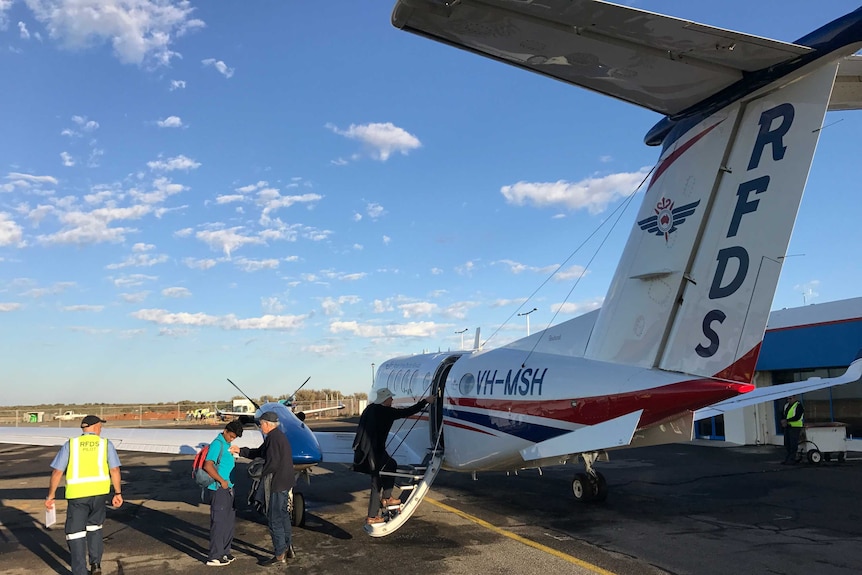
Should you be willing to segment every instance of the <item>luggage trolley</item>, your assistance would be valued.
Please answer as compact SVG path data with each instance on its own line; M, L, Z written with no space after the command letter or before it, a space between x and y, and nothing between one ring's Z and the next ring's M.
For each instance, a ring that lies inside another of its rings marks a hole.
M846 424L838 422L827 422L825 423L813 423L805 424L800 438L799 449L800 455L804 455L809 463L820 464L822 460L831 461L833 456L840 462L844 462L846 458Z

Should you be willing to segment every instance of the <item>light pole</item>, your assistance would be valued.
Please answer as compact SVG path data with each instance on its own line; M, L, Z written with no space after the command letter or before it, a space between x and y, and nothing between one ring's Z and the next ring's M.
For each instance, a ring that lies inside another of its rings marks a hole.
M375 381L375 363L371 363L371 367L372 383L372 388L373 388Z
M460 334L461 336L461 342L460 349L463 350L464 348L464 344L463 339L464 335L463 334L469 329L467 328L462 329L464 330L456 331L455 334Z
M527 336L531 335L530 334L530 322L529 315L534 312L537 311L537 308L533 308L533 309L527 312L517 314L519 317L524 316L526 317L526 322Z

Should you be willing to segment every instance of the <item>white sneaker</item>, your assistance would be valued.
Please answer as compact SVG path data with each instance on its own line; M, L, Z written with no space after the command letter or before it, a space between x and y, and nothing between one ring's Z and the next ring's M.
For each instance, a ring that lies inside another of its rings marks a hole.
M206 563L207 566L225 566L231 563L227 556L220 557L222 558L208 560Z

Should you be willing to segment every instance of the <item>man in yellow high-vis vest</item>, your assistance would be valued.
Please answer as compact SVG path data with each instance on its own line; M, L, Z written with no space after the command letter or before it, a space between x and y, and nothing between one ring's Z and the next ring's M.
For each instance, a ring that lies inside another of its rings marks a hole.
M791 395L787 399L783 409L781 423L784 433L784 442L786 451L785 458L782 464L794 464L798 462L798 452L799 438L802 430L804 419L804 408L802 404L798 399L796 395Z
M71 556L72 575L101 575L101 562L103 551L102 527L106 514L106 497L112 485L114 490L112 505L119 508L123 501L121 489L120 460L112 443L99 435L105 421L96 415L87 415L81 422L82 435L71 439L64 444L51 463L53 469L46 504L47 509L53 509L55 495L64 474L66 478L66 498L68 503L65 533Z

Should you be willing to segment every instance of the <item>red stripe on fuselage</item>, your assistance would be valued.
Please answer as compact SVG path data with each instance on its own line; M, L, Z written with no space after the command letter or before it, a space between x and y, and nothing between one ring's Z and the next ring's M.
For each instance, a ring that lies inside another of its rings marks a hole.
M444 418L443 424L449 426L477 432L493 436L494 434L488 432L479 428L467 425L460 422ZM408 417L407 419L425 420L429 420L429 417L424 415L422 416L413 415Z
M681 382L659 387L624 393L593 397L535 401L508 400L472 398L449 398L450 403L458 406L485 409L557 420L563 422L585 425L593 425L643 409L639 427L644 427L680 416L687 411L693 411L752 390L754 385L706 379Z
M648 189L652 187L653 183L686 151L698 141L705 136L721 123L725 120L722 120L707 128L699 134L693 137L670 154L660 163L653 176L648 187Z

